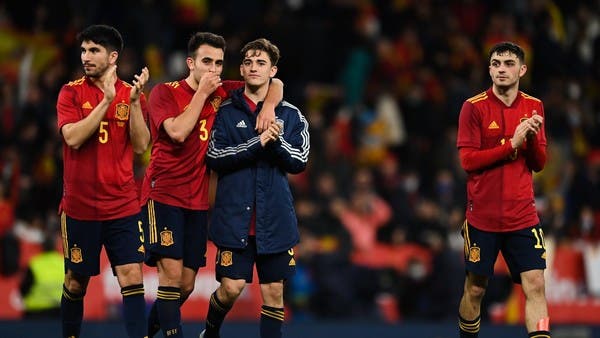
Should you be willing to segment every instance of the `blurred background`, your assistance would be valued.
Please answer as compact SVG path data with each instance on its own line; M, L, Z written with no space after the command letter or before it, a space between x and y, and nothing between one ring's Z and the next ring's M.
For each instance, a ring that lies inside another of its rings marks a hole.
M493 44L507 39L520 44L526 52L528 70L520 89L544 101L549 144L547 168L535 175L536 205L542 221L548 253L547 294L552 324L567 327L564 337L597 337L600 317L600 1L507 0L502 2L466 0L237 0L221 1L199 0L121 0L86 1L0 0L0 315L0 328L32 329L19 321L28 316L24 301L31 259L55 245L60 232L57 208L62 189L61 139L56 127L56 98L62 84L82 76L76 33L91 24L103 23L115 26L123 35L125 47L119 58L119 77L130 82L144 65L150 68L151 82L146 88L146 95L156 83L181 79L187 74L185 59L187 40L195 31L210 31L224 36L227 42L224 79L239 79L240 48L250 40L266 36L282 50L278 76L285 84L285 99L300 108L310 123L311 153L307 171L290 177L302 239L297 248L297 274L286 287L286 316L294 332L302 332L303 324L337 323L331 333L356 320L392 328L420 323L414 336L435 322L441 328L430 337L457 336L456 317L464 276L460 227L464 217L466 175L460 167L455 145L458 114L464 100L490 87L486 53ZM486 335L523 336L523 295L518 286L514 286L500 257L482 308ZM105 257L101 276L93 279L86 297L85 319L110 322L120 320L120 292ZM198 276L195 292L183 309L183 319L196 324L204 320L208 298L215 287L212 261ZM253 322L259 317L260 297L257 285L251 285L229 317L229 322ZM154 300L157 283L155 271L145 269L146 301ZM136 174L141 180L149 155L137 157ZM518 327L515 335L500 331L505 325ZM210 247L208 257L214 257L214 247Z

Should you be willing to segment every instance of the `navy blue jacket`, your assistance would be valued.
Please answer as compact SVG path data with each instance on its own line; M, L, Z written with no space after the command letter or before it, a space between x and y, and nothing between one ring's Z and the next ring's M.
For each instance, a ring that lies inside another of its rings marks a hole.
M287 177L287 173L296 174L302 172L306 166L310 146L308 123L297 107L283 101L275 108L276 120L283 123L283 132L277 141L268 143L265 147L261 146L259 135L255 130L256 114L252 112L245 101L242 88L233 92L231 98L221 105L213 126L206 161L209 167L219 174L214 208L211 214L209 233L211 239L218 247L241 248L247 246L249 229L253 208L256 208L256 236L257 250L259 254L277 253L287 251L300 241L293 201ZM260 102L255 112L259 112L262 105Z

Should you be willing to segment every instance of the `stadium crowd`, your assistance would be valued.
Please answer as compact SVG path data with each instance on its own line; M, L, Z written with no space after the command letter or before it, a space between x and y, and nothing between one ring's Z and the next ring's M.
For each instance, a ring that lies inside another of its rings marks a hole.
M82 76L74 34L93 22L114 25L123 33L126 44L120 59L119 76L127 81L146 64L150 70L150 85L183 76L186 70L181 48L193 32L207 30L223 35L227 42L225 78L239 79L240 43L263 36L278 44L283 54L279 76L285 84L284 96L299 106L311 125L312 146L308 169L301 175L290 176L302 238L297 250L297 275L288 284L286 300L295 318L380 316L381 304L391 300L402 318L430 319L455 318L464 273L460 227L464 217L466 175L459 165L456 147L457 119L463 100L490 87L485 51L494 43L510 39L525 48L529 70L521 85L527 93L544 100L549 160L545 170L535 175L536 203L548 241L577 249L600 243L600 2L536 0L520 1L386 1L382 0L190 1L75 1L11 0L0 3L0 237L42 244L44 236L59 234L57 207L62 191L61 140L56 127L56 98L62 84ZM501 273L489 290L487 303L504 302L509 294ZM20 256L10 245L2 245L3 271L11 258ZM583 285L580 295L600 297L600 286ZM141 180L149 157L137 157L136 170ZM600 264L598 254L590 260Z

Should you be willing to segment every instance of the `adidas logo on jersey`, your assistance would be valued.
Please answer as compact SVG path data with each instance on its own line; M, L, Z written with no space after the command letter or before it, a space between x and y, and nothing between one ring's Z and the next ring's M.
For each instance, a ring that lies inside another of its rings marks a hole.
M497 123L495 122L497 121L493 121L489 124L488 129L499 129L499 127Z
M241 121L237 123L236 127L239 128L247 128L247 126L244 120L241 120Z

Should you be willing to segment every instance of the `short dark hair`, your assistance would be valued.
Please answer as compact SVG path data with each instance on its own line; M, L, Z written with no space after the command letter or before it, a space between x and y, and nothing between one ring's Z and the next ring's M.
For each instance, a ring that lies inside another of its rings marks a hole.
M516 55L519 60L521 64L525 64L525 53L523 49L518 45L512 42L506 41L495 44L490 50L488 60L491 60L492 56L497 53L501 53L508 52Z
M241 50L242 59L244 58L249 50L258 50L265 51L269 56L272 66L276 66L280 57L280 52L278 47L274 44L268 40L264 38L260 38L253 41L247 43Z
M222 49L224 53L226 49L226 42L224 38L220 35L208 32L197 32L191 36L188 42L188 56L193 58L199 46L206 44L215 48Z
M111 26L105 25L99 24L101 25L93 25L88 27L81 32L77 35L77 39L80 44L85 41L91 41L106 48L107 50L112 51L116 51L120 54L123 48L123 40L121 35L117 29Z

